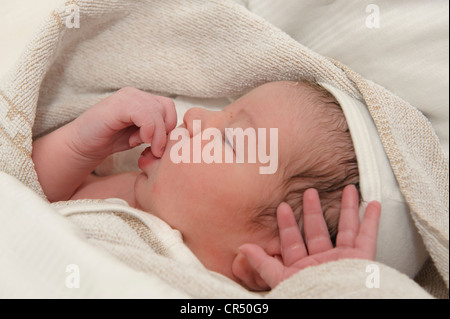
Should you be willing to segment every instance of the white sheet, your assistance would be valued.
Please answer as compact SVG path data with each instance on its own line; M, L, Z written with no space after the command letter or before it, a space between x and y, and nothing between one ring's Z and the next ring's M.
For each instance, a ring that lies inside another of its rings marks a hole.
M2 273L1 280L0 298L140 298L185 298L189 296L178 289L173 288L157 276L153 276L134 270L101 249L94 247L70 220L63 217L46 202L30 189L12 177L0 171L0 190L14 189L16 191L7 193L0 191L1 210L0 219L0 225L14 230L14 236L0 231L0 240L3 244L0 253L0 268ZM69 265L76 265L79 270L79 286L72 286L75 273ZM28 256L23 260L21 256Z
M25 48L32 35L36 32L43 19L55 8L57 4L64 0L16 0L14 1L0 1L0 78L4 76L14 65Z

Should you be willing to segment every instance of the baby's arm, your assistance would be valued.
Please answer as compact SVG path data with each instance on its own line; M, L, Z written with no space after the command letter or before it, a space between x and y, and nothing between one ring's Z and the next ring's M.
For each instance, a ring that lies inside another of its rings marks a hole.
M99 165L101 161L87 158L80 154L70 146L74 134L71 122L57 130L39 139L33 143L33 152L32 157L38 177L40 183L49 201L52 202L70 199L75 190L79 187L90 173Z
M240 249L251 265L269 287L273 288L281 282L304 268L346 258L353 258L374 260L376 251L376 242L381 206L378 202L372 202L367 206L363 220L359 222L359 202L357 189L353 185L345 188L342 198L342 205L336 242L336 247L333 247L323 215L317 191L309 190L305 193L303 202L304 208L304 226L306 247L291 208L288 204L283 203L278 207L277 214L281 247L282 261L269 255L259 246L252 244L243 245Z
M127 150L143 143L152 143L152 153L158 157L162 156L167 140L167 134L175 128L177 120L175 108L172 100L164 97L156 96L131 88L126 88L119 91L95 105L74 121L47 135L34 142L32 156L40 183L46 195L51 202L70 199L77 189L91 172L108 156L114 153Z

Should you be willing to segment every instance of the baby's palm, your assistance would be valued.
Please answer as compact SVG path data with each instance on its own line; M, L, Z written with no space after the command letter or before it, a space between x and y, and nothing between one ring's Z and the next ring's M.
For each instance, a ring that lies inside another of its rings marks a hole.
M279 206L277 212L281 246L282 261L274 257L268 256L262 248L256 245L250 244L243 245L240 249L264 282L272 288L302 269L340 259L353 258L374 260L376 251L376 240L381 207L379 203L373 202L367 206L363 220L360 225L358 210L358 194L355 186L349 186L344 190L342 201L338 233L336 241L336 247L333 247L323 216L318 193L314 190L309 190L305 192L303 204L304 218L304 227L306 246L290 206L284 203Z

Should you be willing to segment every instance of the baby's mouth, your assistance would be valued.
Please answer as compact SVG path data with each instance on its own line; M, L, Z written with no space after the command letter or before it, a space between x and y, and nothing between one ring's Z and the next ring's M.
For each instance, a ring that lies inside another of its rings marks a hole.
M147 147L142 153L139 159L138 163L139 169L140 167L143 171L144 169L144 168L150 165L159 160L159 158L155 157L151 151L151 147Z

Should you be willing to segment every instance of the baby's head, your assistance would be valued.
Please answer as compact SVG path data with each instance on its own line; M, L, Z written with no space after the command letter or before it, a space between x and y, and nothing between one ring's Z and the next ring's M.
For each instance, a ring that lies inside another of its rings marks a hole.
M335 235L339 216L341 194L346 185L357 184L359 179L356 157L344 114L333 96L317 84L306 82L274 82L260 86L218 112L195 108L189 110L184 117L184 126L189 132L188 140L191 151L195 140L200 141L202 152L212 152L210 141L196 138L193 126L194 120L201 120L201 129L214 128L224 133L226 128L258 129L265 128L268 135L271 128L278 128L278 168L274 174L261 174L259 167L264 166L257 157L256 163L246 160L242 163L236 160L230 163L224 160L219 163L175 163L171 157L171 149L179 142L169 139L163 157L142 168L143 172L138 178L135 185L136 199L141 209L151 212L182 233L185 243L208 269L218 272L252 289L258 290L267 288L260 284L238 248L245 243L257 244L270 255L281 255L277 229L276 210L280 202L287 202L293 209L300 224L302 219L302 196L307 189L314 188L318 190L331 236ZM229 146L225 139L220 138L223 155ZM274 142L267 138L267 144Z

